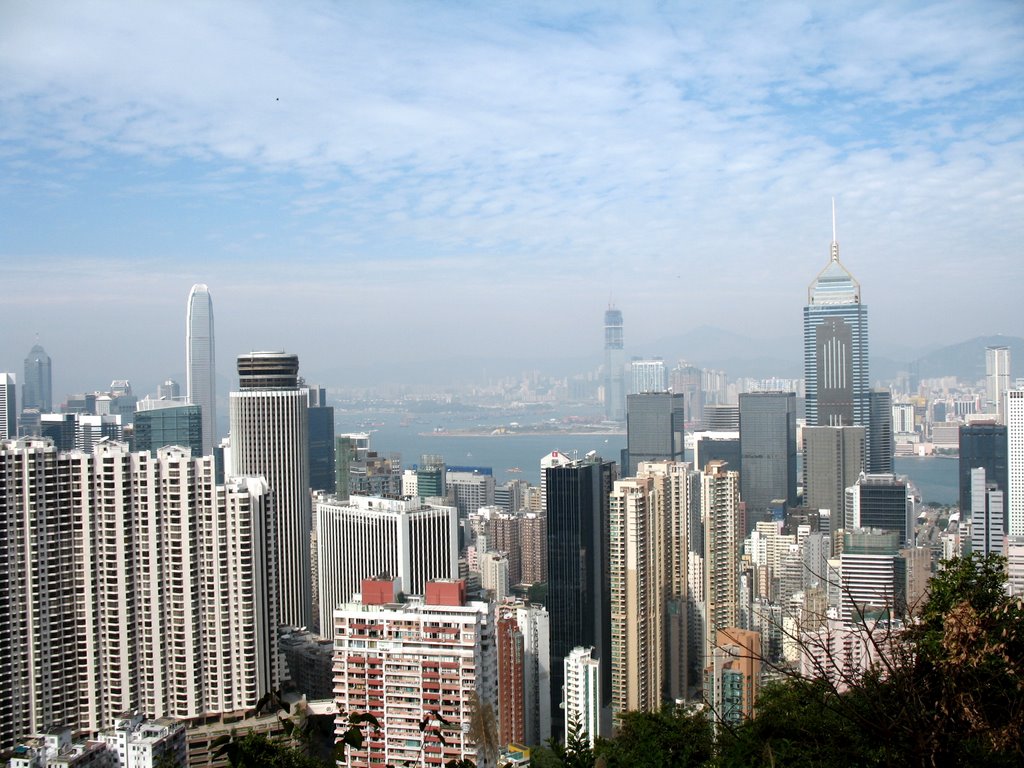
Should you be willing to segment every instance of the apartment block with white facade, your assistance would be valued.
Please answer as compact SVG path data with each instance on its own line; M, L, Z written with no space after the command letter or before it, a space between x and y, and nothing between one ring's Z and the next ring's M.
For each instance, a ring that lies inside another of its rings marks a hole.
M348 748L344 761L345 766L396 765L441 766L449 761L469 759L479 766L493 765L488 756L480 753L468 734L474 710L489 707L496 718L497 701L497 665L494 611L489 603L465 601L465 585L463 581L427 582L424 597L398 602L397 584L391 580L364 580L359 600L338 607L333 614L335 645L334 687L338 713L335 732L339 738L349 729L348 713L373 713L380 725L379 732L368 728L363 749Z

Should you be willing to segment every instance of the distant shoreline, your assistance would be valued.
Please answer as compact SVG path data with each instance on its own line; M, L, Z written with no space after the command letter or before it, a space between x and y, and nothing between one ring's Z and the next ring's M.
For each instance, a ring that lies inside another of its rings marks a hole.
M416 434L422 437L450 437L454 438L471 437L491 437L495 438L512 437L535 437L570 436L626 436L626 431L592 431L588 430L578 431L555 430L551 431L500 432L466 431L422 432Z

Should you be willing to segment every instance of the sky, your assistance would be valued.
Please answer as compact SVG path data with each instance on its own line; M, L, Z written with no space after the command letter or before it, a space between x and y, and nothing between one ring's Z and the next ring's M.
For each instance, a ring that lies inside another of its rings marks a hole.
M0 2L0 242L6 307L0 367L18 373L36 337L54 359L55 397L131 378L140 395L167 376L183 377L185 305L192 283L209 284L215 310L219 374L230 377L235 355L257 348L296 351L306 376L332 387L414 376L417 369L451 360L601 358L603 312L611 301L623 312L627 348L708 325L757 338L792 338L796 358L807 286L828 259L834 197L841 258L860 283L870 314L872 347L939 345L991 333L1024 336L1024 4L1017 2L880 3L262 2Z

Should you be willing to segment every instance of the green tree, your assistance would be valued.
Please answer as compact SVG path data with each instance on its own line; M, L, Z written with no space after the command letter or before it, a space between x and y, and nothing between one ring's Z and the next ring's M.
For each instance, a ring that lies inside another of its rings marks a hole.
M301 749L282 741L272 739L263 734L250 733L240 738L227 741L222 748L222 753L226 755L232 768L330 768L329 764L306 755Z
M905 765L913 766L1024 765L1024 604L1021 599L1006 596L1005 560L997 556L974 555L942 563L944 568L933 580L919 620L911 623L901 632L890 633L884 626L876 629L872 639L879 654L879 663L864 674L843 680L849 687L841 691L824 679L791 678L765 690L759 699L755 718L720 734L719 759L722 766Z
M620 728L613 740L599 740L595 749L597 763L611 768L628 768L641 765L653 768L686 768L705 765L713 756L713 730L706 714L680 706L667 705L660 712L629 712L622 717Z
M546 746L534 748L531 752L530 768L595 768L595 754L582 731L581 723L573 719L569 724L567 739L564 745L559 742L553 737L548 740Z

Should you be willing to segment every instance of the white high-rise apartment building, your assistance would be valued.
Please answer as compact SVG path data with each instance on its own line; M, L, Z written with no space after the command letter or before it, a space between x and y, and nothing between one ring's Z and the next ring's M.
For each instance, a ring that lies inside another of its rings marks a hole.
M308 389L299 387L297 355L280 352L254 352L238 356L239 390L230 393L230 474L237 476L264 476L274 493L277 519L277 568L280 624L295 627L309 627L312 623L312 586L311 545L312 501L309 488Z
M1011 536L1024 536L1024 388L1006 391L1006 415L1008 450L1008 522L1007 533Z
M14 373L0 373L0 439L12 439L17 437L16 383Z
M710 660L718 631L739 626L740 617L739 602L739 572L742 523L740 516L739 472L727 470L725 461L711 461L702 474L701 501L704 524L704 597L706 617L704 631L704 665Z
M571 732L574 727L578 728L581 739L593 748L600 733L601 713L600 678L600 661L593 657L593 648L576 647L564 659L564 693L563 704L565 712L565 729L564 740L567 744Z
M666 593L666 535L667 531L666 504L669 490L666 476L643 475L616 481L609 499L609 528L610 532L609 569L611 604L611 632L612 712L615 719L630 711L657 711L661 706L664 674L664 630L663 623Z
M213 302L206 284L196 284L191 289L188 297L186 323L186 385L188 402L201 406L203 455L211 454L217 442L216 427L216 386Z
M37 438L0 443L0 528L14 534L0 541L8 576L0 582L0 745L60 725L91 732L108 726L124 711L144 711L151 716L185 718L251 709L266 692L277 688L276 584L272 557L275 521L270 490L261 478L232 479L224 486L214 485L214 456L195 458L179 446L132 454L124 443L103 441L92 451L59 452L49 441Z
M361 599L335 609L333 616L335 642L334 687L337 708L336 733L339 738L349 729L348 712L373 713L380 725L379 732L369 734L363 749L348 748L342 763L347 766L400 765L440 766L451 760L471 760L480 767L495 765L479 752L469 733L474 708L488 707L497 718L497 664L494 608L487 602L466 602L463 581L428 582L424 598L397 603L396 584L386 580L366 580L361 589ZM441 723L436 715L442 716L449 725Z
M1010 349L1005 346L986 347L986 389L987 401L985 410L989 412L996 411L998 423L1005 424L1004 400L1005 394L1010 388Z
M399 581L401 590L407 594L422 595L428 581L458 577L458 515L455 507L425 505L419 498L399 499L354 495L344 502L327 498L316 503L318 598L321 632L325 638L333 637L333 612L338 606L352 601L354 594L359 592L363 579L374 578L384 573Z

